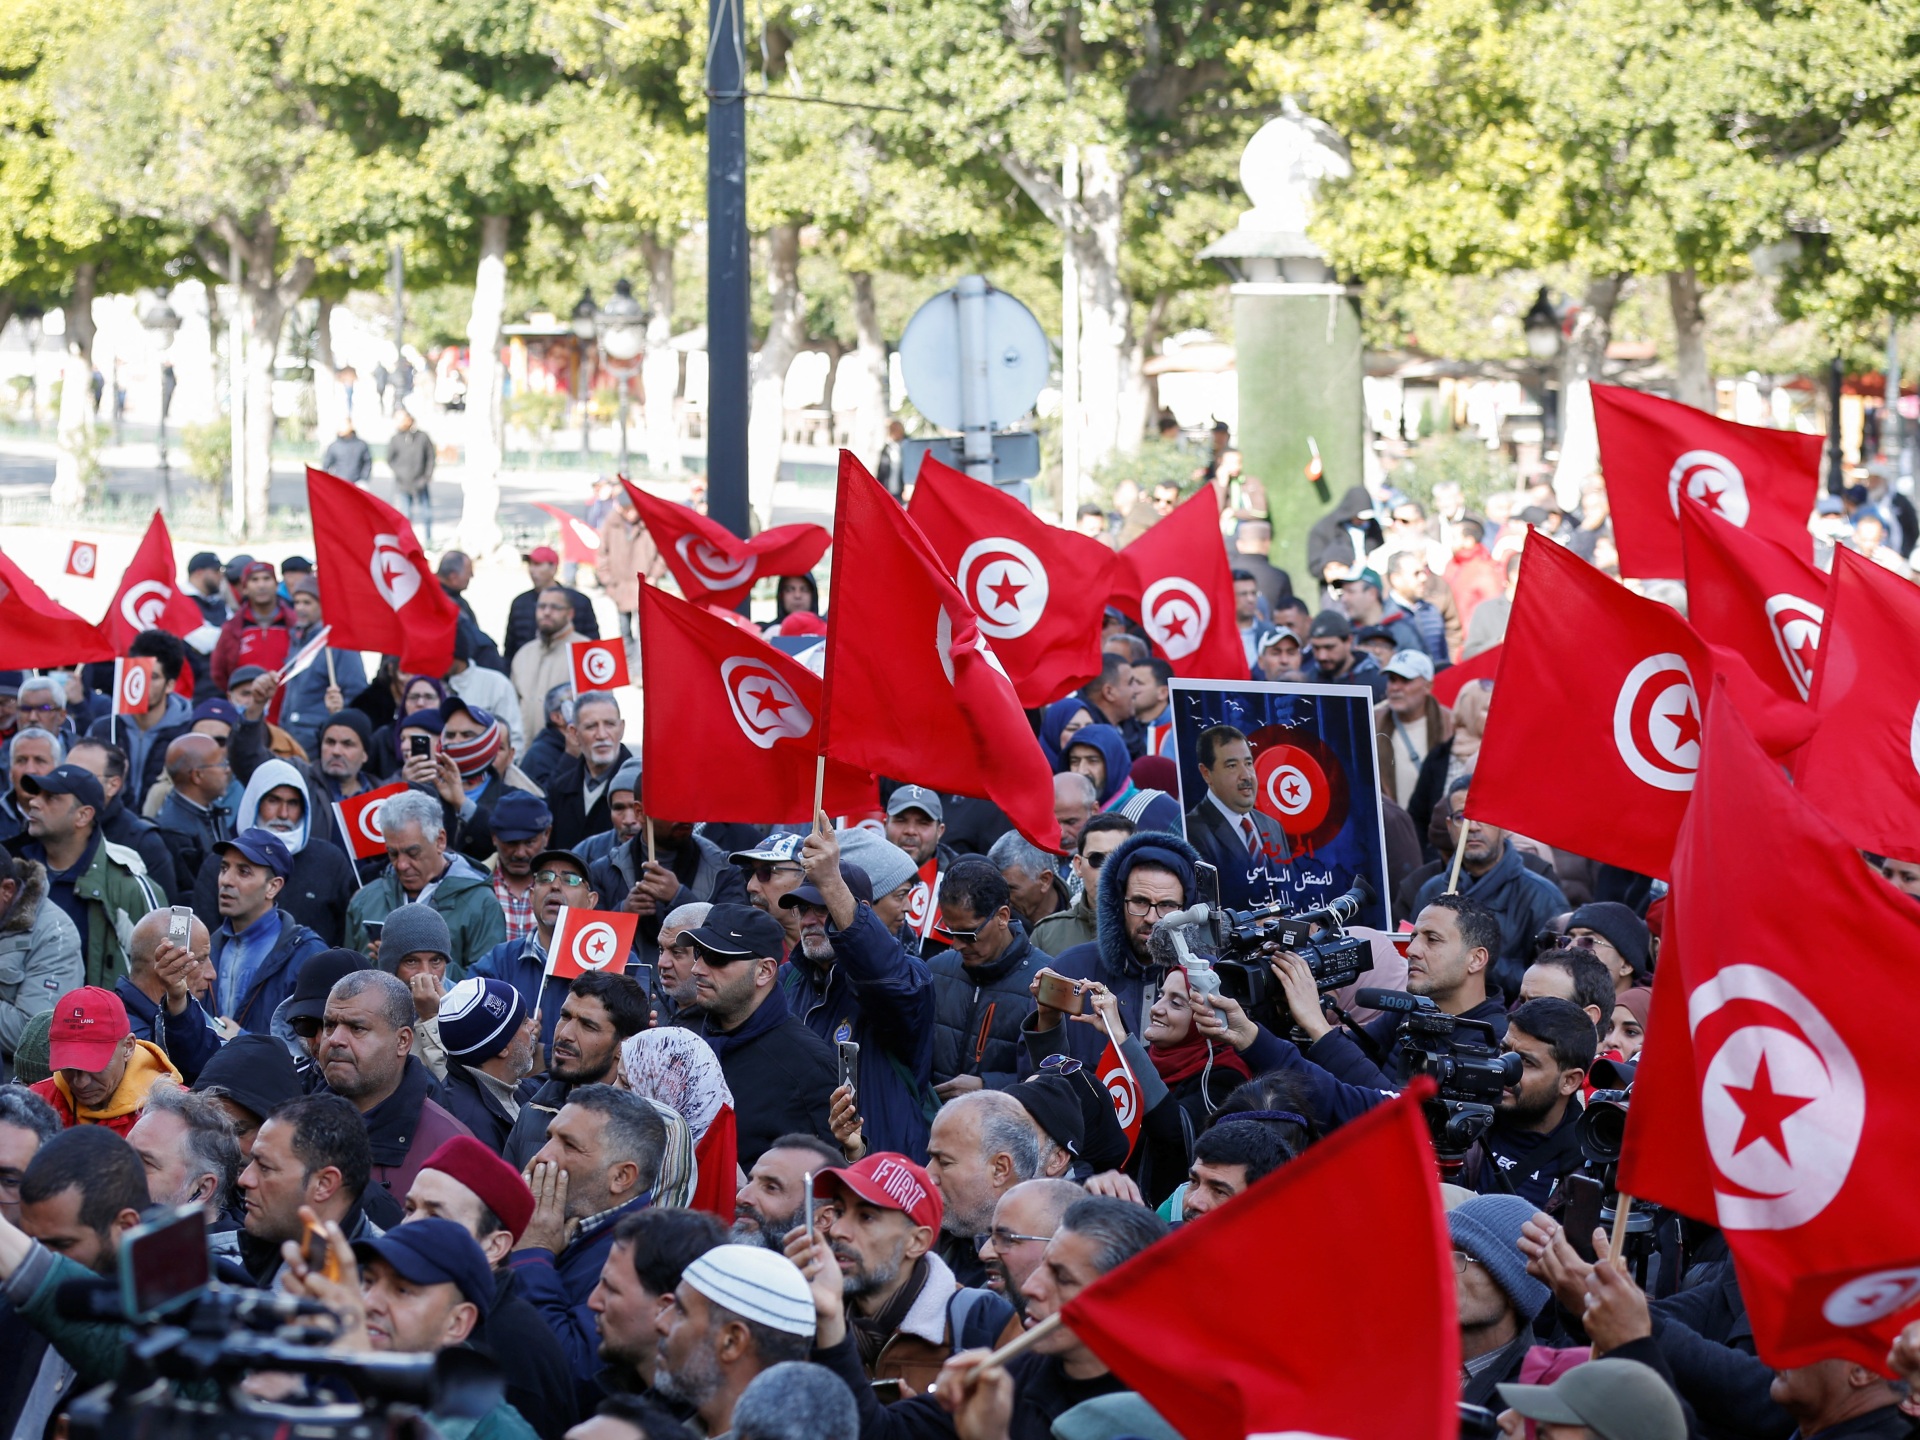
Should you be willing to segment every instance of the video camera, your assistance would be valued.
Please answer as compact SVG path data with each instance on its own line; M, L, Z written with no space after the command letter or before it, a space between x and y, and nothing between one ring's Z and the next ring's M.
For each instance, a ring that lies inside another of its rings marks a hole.
M1343 928L1374 896L1365 876L1357 876L1353 888L1322 907L1295 913L1283 902L1258 909L1236 911L1202 903L1169 915L1156 924L1154 938L1174 930L1197 929L1203 932L1199 944L1187 940L1189 948L1213 955L1222 995L1238 1001L1249 1016L1264 1023L1287 1010L1268 958L1278 952L1294 952L1307 962L1321 993L1335 991L1351 985L1372 967L1371 945L1366 939L1345 935ZM1335 933L1314 938L1315 928Z
M1430 998L1395 991L1362 989L1354 997L1355 1005L1400 1016L1409 1076L1430 1075L1439 1089L1424 1107L1433 1143L1444 1173L1458 1168L1471 1146L1490 1128L1504 1091L1518 1083L1523 1069L1523 1059L1516 1053L1501 1053L1491 1023L1441 1012Z
M428 1407L443 1415L482 1415L499 1403L504 1388L492 1363L472 1352L451 1349L438 1355L399 1355L329 1350L338 1328L335 1313L317 1302L271 1292L231 1288L212 1282L203 1209L188 1205L166 1209L127 1233L120 1246L118 1279L68 1282L55 1291L55 1309L64 1319L129 1326L122 1375L73 1401L68 1433L75 1440L225 1440L229 1437L392 1437L435 1433L423 1418ZM242 1391L239 1381L259 1371L303 1376L308 1397L296 1402L260 1399Z

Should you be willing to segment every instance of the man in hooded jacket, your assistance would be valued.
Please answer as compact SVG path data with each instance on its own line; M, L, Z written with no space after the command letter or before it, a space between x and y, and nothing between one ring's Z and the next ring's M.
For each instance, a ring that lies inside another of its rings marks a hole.
M1066 748L1063 769L1085 775L1093 783L1099 798L1099 813L1118 813L1133 821L1139 829L1181 834L1184 820L1177 799L1163 791L1136 787L1131 778L1132 759L1119 729L1110 725L1091 723L1073 734Z
M301 766L273 758L259 765L248 779L236 817L236 831L258 826L277 835L292 855L292 867L278 901L282 909L321 938L328 947L339 946L344 930L347 908L360 883L354 866L340 846L316 838L311 793ZM217 893L220 865L218 854L209 854L197 874L191 901L196 915L212 929L220 924Z

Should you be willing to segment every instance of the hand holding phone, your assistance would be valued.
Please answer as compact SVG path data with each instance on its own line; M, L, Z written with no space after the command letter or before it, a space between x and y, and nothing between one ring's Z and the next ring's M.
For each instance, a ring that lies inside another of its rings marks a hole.
M333 1283L338 1283L342 1277L339 1258L335 1255L322 1226L311 1220L305 1222L301 1248L302 1261L311 1272Z

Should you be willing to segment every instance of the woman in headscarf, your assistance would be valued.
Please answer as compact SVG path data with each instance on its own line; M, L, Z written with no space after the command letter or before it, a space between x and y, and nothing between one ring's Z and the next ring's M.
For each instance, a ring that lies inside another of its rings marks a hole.
M1125 1169L1135 1179L1150 1207L1155 1207L1185 1179L1191 1165L1194 1144L1229 1093L1251 1076L1248 1065L1230 1045L1213 1043L1193 1023L1193 998L1185 969L1169 969L1138 1039L1127 1035L1114 992L1096 981L1077 981L1074 988L1087 997L1088 1013L1071 1016L1072 1021L1097 1027L1110 1038L1141 1094L1140 1134ZM1049 1053L1066 1051L1065 1026L1056 1023L1049 1029L1027 1031L1028 1048L1036 1065ZM1040 1021L1060 1013L1042 1008L1036 1012Z
M776 612L773 622L765 628L768 633L781 633L781 623L789 614L804 613L819 614L820 609L818 585L811 573L796 575L785 575L778 577L776 596Z
M405 761L400 733L409 717L431 711L437 720L440 706L448 693L442 681L430 675L415 675L401 680L396 676L393 688L398 698L390 719L375 731L369 746L369 767L386 766L380 773L383 779L394 775Z
M683 1117L690 1131L697 1168L697 1180L690 1199L679 1203L708 1211L731 1224L738 1190L736 1133L732 1097L718 1060L706 1042L689 1030L671 1027L641 1031L623 1043L620 1070L623 1084L634 1093L668 1107Z
M1492 695L1492 680L1478 679L1467 682L1453 703L1453 733L1448 743L1432 747L1423 761L1417 781L1406 808L1428 846L1428 859L1437 857L1448 847L1443 810L1439 815L1437 835L1434 826L1439 802L1455 779L1472 772L1476 763Z
M1071 736L1080 729L1094 721L1088 704L1076 694L1052 703L1044 710L1038 735L1053 770L1058 773L1065 769L1064 753Z

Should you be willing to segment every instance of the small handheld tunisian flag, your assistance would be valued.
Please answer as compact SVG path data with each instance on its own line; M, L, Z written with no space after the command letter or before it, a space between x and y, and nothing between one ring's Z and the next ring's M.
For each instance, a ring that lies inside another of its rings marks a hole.
M158 683L158 662L150 657L120 658L115 660L115 685L113 715L143 715L148 711L151 693Z
M1062 849L1060 826L1053 810L1051 771L1003 668L981 632L974 612L947 576L945 566L915 522L847 450L842 451L836 504L831 614L825 657L823 754L874 773L904 777L935 790L993 800L1030 842L1057 853Z
M1631 592L1567 550L1533 532L1528 538L1488 720L1467 803L1467 814L1603 861L1665 878L1675 837L1692 791L1701 756L1701 694L1717 672L1727 674L1735 704L1766 728L1768 749L1782 755L1804 742L1811 728L1809 711L1763 685L1738 655L1706 645L1675 610ZM1581 766L1582 783L1561 789L1539 780L1568 762Z
M1685 501L1680 516L1686 575L1689 621L1703 639L1747 656L1757 676L1790 701L1810 698L1823 624L1828 577L1781 545L1727 522L1696 502Z
M687 506L657 498L623 478L622 484L642 518L662 558L687 600L733 608L744 598L759 577L809 573L831 543L830 532L818 525L802 523L773 527L743 541L720 524Z
M1622 576L1634 578L1674 578L1683 572L1677 501L1683 492L1735 525L1787 547L1798 558L1811 560L1813 542L1806 526L1816 498L1822 440L1820 436L1727 422L1687 405L1624 388L1593 383L1591 389L1601 460Z
M102 626L89 622L51 599L12 561L0 553L0 654L9 668L61 667L114 658L114 650Z
M1137 1143L1144 1116L1144 1098L1140 1087L1121 1053L1110 1037L1097 1064L1096 1076L1112 1102L1117 1120L1128 1141L1130 1158Z
M1920 951L1920 909L1862 866L1852 843L1787 783L1716 686L1696 792L1676 849L1667 945L1661 951L1646 1045L1640 1057L1619 1177L1622 1190L1719 1226L1729 1241L1760 1358L1778 1369L1838 1356L1880 1370L1893 1337L1920 1311L1920 1194L1911 1183L1912 1136L1920 1129L1920 1094L1911 1082L1911 1011L1890 999L1911 992L1911 958ZM1795 909L1820 917L1818 944L1780 922L1781 881L1789 876Z
M161 512L156 509L142 540L124 574L101 626L118 654L125 654L134 637L146 629L162 629L182 638L207 624L196 603L176 585L172 542Z
M554 506L536 502L535 507L556 520L560 539L560 552L564 561L592 566L598 558L601 534L583 520Z
M625 973L629 961L639 916L625 911L608 912L563 907L556 921L545 977L570 980L591 972Z
M1277 1433L1345 1437L1349 1440L1450 1440L1458 1434L1459 1348L1452 1249L1422 1104L1434 1085L1421 1077L1406 1093L1351 1122L1254 1186L1086 1287L1061 1310L1064 1326L1162 1414L1176 1416L1184 1440L1236 1440ZM1245 1295L1314 1295L1316 1305L1256 1304L1239 1313L1229 1341L1223 1341L1211 1287L1194 1283L1201 1276L1228 1276ZM1274 1235L1309 1234L1335 1213L1369 1244L1275 1246ZM1426 1316L1421 1344L1405 1344L1405 1316ZM1394 1383L1379 1384L1379 1356L1395 1356Z
M440 676L451 666L459 611L436 579L408 521L399 511L347 481L308 466L307 477L318 573L325 577L327 617L334 631L334 646L396 654L402 671Z
M1120 552L1113 600L1138 619L1156 649L1182 678L1245 679L1249 672L1245 648L1235 621L1233 581L1219 527L1219 509L1212 486L1205 486Z
M379 807L383 801L408 789L406 782L395 782L334 803L334 810L339 833L345 837L356 859L369 859L385 855L385 842L378 815Z
M980 629L992 642L1024 706L1042 707L1101 674L1101 616L1112 586L1115 552L1094 539L1047 523L1011 496L929 457L923 462L908 511L940 556L978 618Z
M576 640L570 645L575 693L579 695L592 691L605 691L630 684L624 640L618 637L599 640Z
M1813 738L1795 761L1795 775L1802 793L1858 847L1906 860L1920 861L1920 681L1909 662L1920 634L1920 588L1852 551L1836 546L1812 703L1819 724Z
M77 540L71 542L65 573L79 578L92 579L97 574L98 556L97 545L93 542Z
M642 725L642 806L649 816L789 823L812 820L820 738L817 718L823 711L821 679L797 661L720 616L643 583L640 610L641 659L644 694L672 699L645 706ZM873 807L877 787L870 773L829 760L821 802L830 814L862 813ZM697 748L702 763L689 764L690 746Z

